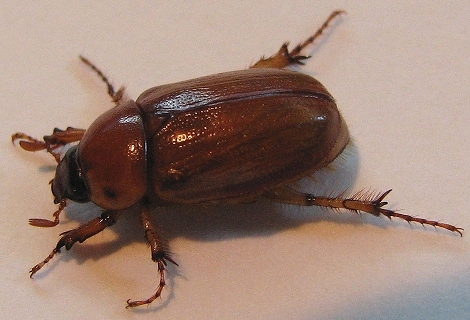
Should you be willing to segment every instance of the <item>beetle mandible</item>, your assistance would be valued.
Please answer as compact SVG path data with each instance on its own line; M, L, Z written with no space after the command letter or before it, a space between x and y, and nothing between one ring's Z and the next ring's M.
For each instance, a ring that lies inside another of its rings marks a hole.
M69 127L64 131L56 129L41 141L22 133L12 135L12 142L19 140L20 147L28 151L47 150L58 163L51 187L58 210L53 214L54 220L29 219L32 226L49 227L58 225L60 212L66 207L68 200L79 202L93 202L104 210L100 216L77 228L63 233L55 248L45 259L30 270L32 278L63 246L68 250L77 242L82 242L115 223L124 209L134 206L140 211L146 239L150 245L153 260L157 263L160 279L157 291L146 300L127 301L127 307L134 307L150 303L160 295L165 285L165 273L167 262L178 264L170 257L167 244L149 218L149 206L175 203L198 204L215 204L249 202L265 197L277 202L305 206L320 206L393 217L446 229L461 234L463 229L448 224L407 215L383 208L388 203L383 201L390 190L376 196L360 194L347 198L318 196L293 190L289 184L326 166L341 154L350 141L348 130L332 96L320 82L307 75L283 69L289 66L303 63L309 56L301 55L302 50L321 35L333 19L345 12L334 11L316 33L289 52L287 43L283 44L278 52L269 58L263 58L246 70L223 73L148 89L135 100L124 100L124 89L115 90L104 74L86 58L80 56L81 60L98 74L107 86L108 92L116 106L98 117L87 130ZM62 148L73 142L79 142L62 155Z

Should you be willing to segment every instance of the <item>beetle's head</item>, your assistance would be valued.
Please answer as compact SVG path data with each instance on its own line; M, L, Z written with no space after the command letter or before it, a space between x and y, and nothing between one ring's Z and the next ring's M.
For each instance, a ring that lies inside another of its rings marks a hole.
M90 199L88 188L81 171L77 158L77 154L78 146L72 146L67 152L56 168L56 173L52 183L52 192L55 198L54 203L60 203L61 200L68 199L78 202L88 202Z

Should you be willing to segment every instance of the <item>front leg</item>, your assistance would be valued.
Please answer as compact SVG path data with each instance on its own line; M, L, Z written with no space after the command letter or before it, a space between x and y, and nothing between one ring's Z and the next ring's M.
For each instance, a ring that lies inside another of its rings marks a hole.
M53 156L58 164L60 161L60 152L64 146L70 143L77 142L81 140L86 130L72 127L68 127L65 131L57 128L54 128L52 135L48 135L43 137L43 141L32 137L26 134L20 132L13 134L11 138L13 143L19 141L20 147L27 151L33 152L43 150L45 150Z
M149 215L148 207L144 205L141 210L141 221L144 228L145 237L150 247L152 260L157 263L160 277L158 288L154 294L146 300L136 301L127 300L127 308L141 306L139 305L149 304L162 295L161 293L165 285L165 273L167 262L170 262L176 265L178 265L175 261L171 259L168 247L167 242L163 237L161 232L153 223Z
M61 234L61 237L56 246L48 256L41 262L33 267L30 271L30 276L31 278L47 263L55 256L55 254L59 253L61 248L65 246L66 250L70 250L71 248L77 241L81 243L87 239L97 234L102 231L107 227L113 225L117 220L121 212L119 211L104 211L100 217L96 218L77 228L65 232Z

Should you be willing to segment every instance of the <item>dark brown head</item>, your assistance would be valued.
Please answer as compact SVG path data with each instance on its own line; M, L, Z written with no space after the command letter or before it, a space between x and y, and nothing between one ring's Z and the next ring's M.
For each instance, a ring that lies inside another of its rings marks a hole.
M89 190L83 176L79 165L77 161L77 154L78 146L72 146L67 152L56 168L56 174L54 179L52 182L52 192L54 196L54 203L59 203L66 198L76 202L86 202L90 201Z

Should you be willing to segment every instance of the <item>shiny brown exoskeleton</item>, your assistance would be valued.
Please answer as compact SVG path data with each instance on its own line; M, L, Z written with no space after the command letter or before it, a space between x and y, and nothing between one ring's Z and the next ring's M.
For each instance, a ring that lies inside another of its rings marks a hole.
M99 69L82 56L82 61L94 70L107 85L109 94L117 106L101 115L86 131L69 127L64 131L57 129L41 141L21 133L13 134L12 141L20 140L20 146L27 151L47 150L59 162L52 183L52 192L59 207L54 214L54 220L31 219L29 224L42 227L56 226L59 222L59 215L69 200L80 202L92 201L104 210L101 216L75 229L65 232L49 256L31 269L31 277L37 272L64 246L68 251L77 241L82 242L116 222L123 209L134 207L140 211L146 238L150 245L153 259L158 265L160 281L157 291L149 298L141 301L127 301L128 308L150 303L160 295L165 283L165 270L167 262L176 263L170 258L166 243L150 220L148 206L176 203L197 204L214 204L248 202L264 197L279 202L304 206L317 206L366 212L377 216L383 215L443 228L461 234L463 230L452 225L402 214L383 208L387 203L382 200L391 190L374 197L365 195L346 198L317 196L293 190L288 184L327 166L341 153L350 141L347 126L339 112L333 98L321 83L307 75L282 69L308 58L300 54L302 50L316 39L341 11L334 11L314 35L289 52L285 43L273 57L260 60L249 69L218 74L187 81L151 88L141 94L135 102L131 100L123 101L123 89L116 91ZM73 146L61 157L61 151L65 145L78 141L78 145Z

